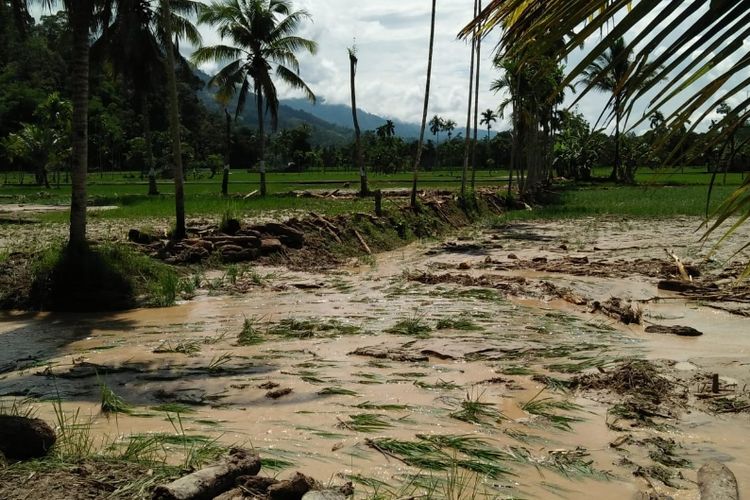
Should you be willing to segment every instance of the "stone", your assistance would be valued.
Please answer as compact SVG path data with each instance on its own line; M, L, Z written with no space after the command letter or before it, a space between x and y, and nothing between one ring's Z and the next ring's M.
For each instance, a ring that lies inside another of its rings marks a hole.
M703 335L703 333L695 328L684 326L678 326L650 325L645 330L646 333L667 334L690 337L694 337Z
M266 255L279 252L284 248L280 240L275 238L266 238L261 240L261 244L260 249L262 254Z
M0 415L0 451L8 460L26 460L46 456L56 441L56 435L53 429L41 419L7 415Z

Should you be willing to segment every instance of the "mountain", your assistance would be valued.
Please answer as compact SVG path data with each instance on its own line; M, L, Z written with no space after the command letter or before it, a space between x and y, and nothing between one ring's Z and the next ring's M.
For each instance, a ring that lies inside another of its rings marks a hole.
M320 98L314 104L305 99L297 98L299 99L287 99L281 102L294 109L308 113L316 117L341 127L352 129L352 122L351 107L347 105L326 103L324 98ZM387 118L382 117L368 112L358 108L358 119L362 131L373 130L385 124ZM416 124L404 122L396 119L391 119L394 123L396 135L408 139L414 139L418 138L420 130L420 126Z
M350 106L326 103L321 97L315 105L304 99L289 99L281 101L279 107L279 129L294 128L302 124L308 124L312 130L311 142L316 145L343 145L353 140L353 131L351 111ZM199 98L209 109L219 113L223 112L221 105L214 99L215 91L206 85L210 76L196 68L195 74L204 83L204 87L197 92ZM387 119L371 113L358 109L358 117L362 131L374 130L386 123ZM256 107L252 93L247 99L244 110L238 120L243 126L256 127L258 123ZM419 134L419 125L393 120L395 127L395 131L397 135L406 139L416 139ZM236 107L236 96L229 106L231 113Z

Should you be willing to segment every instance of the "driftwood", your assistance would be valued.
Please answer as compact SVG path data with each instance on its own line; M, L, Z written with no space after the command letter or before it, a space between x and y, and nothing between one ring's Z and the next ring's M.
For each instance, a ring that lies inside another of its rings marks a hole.
M354 233L359 242L362 246L365 251L368 255L372 255L372 251L371 250L362 236L356 229L353 229Z
M645 329L646 333L671 334L681 336L694 337L703 335L703 333L691 327L681 326L650 325Z
M698 473L698 482L701 500L739 500L738 483L733 473L724 464L714 461L710 461L701 467Z
M682 281L688 282L692 282L692 277L688 273L685 266L682 262L680 258L672 251L665 249L666 253L670 257L674 260L679 272Z
M243 449L232 449L229 455L222 463L199 470L165 485L158 486L154 491L153 500L210 500L233 487L238 477L257 474L261 468L260 458L255 454Z

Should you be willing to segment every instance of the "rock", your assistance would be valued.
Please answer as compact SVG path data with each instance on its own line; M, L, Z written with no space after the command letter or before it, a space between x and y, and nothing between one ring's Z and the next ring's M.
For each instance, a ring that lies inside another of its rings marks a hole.
M290 388L284 388L280 389L272 390L266 393L265 397L271 399L278 399L282 397L292 393L294 391Z
M719 462L711 461L703 465L698 472L698 482L701 500L739 500L738 484L734 474L726 466Z
M155 242L159 240L159 238L155 236L141 231L137 229L130 229L128 233L128 240L135 243L143 245L147 245Z
M231 235L235 235L241 228L241 224L239 220L235 219L228 219L222 222L221 231L225 234Z
M204 259L209 257L209 251L204 248L198 247L192 247L188 246L183 248L174 258L175 262L180 263L192 264L201 262Z
M468 262L461 262L458 266L457 268L460 270L467 270L471 269L471 264Z
M270 486L267 490L268 496L273 500L301 500L305 494L317 485L314 480L298 472L288 480L282 481Z
M671 334L681 336L694 337L703 335L704 334L700 331L691 327L679 326L649 325L645 330L646 333L667 334Z
M508 254L507 258L511 260L517 260L519 259L517 255L513 253L509 253L511 254Z
M226 263L241 262L253 260L257 259L259 255L259 250L255 249L246 249L234 250L233 248L227 249L225 247L221 249L221 255L222 261Z
M305 238L303 233L284 224L269 222L263 228L264 232L270 235L277 236L281 243L290 248L298 249L303 248L305 242Z
M663 280L658 282L657 288L660 290L680 292L691 291L697 288L693 283L694 282L675 280Z
M46 456L49 451L56 441L56 435L53 429L41 419L7 415L0 415L0 452L9 460L24 460Z
M284 248L280 240L275 238L266 238L261 240L261 244L260 249L262 254L266 255L279 252Z

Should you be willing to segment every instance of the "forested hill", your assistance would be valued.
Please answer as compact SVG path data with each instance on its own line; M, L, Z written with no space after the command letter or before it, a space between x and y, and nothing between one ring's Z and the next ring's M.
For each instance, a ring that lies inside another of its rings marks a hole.
M294 99L282 100L279 107L279 129L293 128L303 124L309 124L312 129L312 143L320 145L342 145L351 141L353 132L351 111L350 107L345 105L327 104L322 97L314 104L304 99ZM374 130L386 123L386 118L358 109L358 117L362 131ZM240 118L242 124L252 127L256 127L258 122L254 96L250 95L246 101L245 108ZM394 120L396 135L407 139L415 139L419 134L419 125ZM214 99L215 90L206 85L198 91L201 101L210 109L222 112L221 106ZM208 82L210 76L200 70L196 70L196 74L204 83ZM236 98L229 107L230 113L234 112L236 105Z

